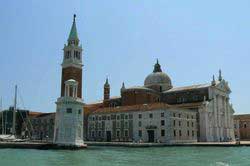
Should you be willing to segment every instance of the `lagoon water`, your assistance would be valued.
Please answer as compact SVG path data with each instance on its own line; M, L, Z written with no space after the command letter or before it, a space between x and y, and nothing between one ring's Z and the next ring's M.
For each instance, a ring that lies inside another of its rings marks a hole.
M250 147L161 147L139 148L110 147L88 147L88 149L75 151L65 150L41 150L7 149L0 149L0 166L75 166L145 166L185 166L250 166Z

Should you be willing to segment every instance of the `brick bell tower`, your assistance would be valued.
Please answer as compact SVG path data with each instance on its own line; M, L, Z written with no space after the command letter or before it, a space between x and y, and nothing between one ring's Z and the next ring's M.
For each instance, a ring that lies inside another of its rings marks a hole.
M84 104L82 98L82 48L79 44L79 40L76 27L76 15L74 15L73 22L67 43L64 47L64 52L62 65L61 92L61 97L58 98L56 102L57 107L55 119L54 136L53 143L59 146L68 147L85 147L83 139L83 117L84 113L83 106Z
M82 60L82 48L83 47L79 46L79 40L77 32L76 23L75 21L76 15L74 15L73 22L70 33L68 38L67 45L64 46L64 54L62 66L61 88L61 97L64 96L65 90L65 81L72 79L76 80L78 82L77 97L82 98L82 65L83 67Z

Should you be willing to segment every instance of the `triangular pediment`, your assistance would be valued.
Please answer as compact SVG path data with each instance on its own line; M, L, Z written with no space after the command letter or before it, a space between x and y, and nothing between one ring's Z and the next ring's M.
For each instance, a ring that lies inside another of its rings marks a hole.
M217 84L216 83L216 88L222 91L229 93L231 93L231 90L228 84L229 83L224 80L223 80L221 81Z

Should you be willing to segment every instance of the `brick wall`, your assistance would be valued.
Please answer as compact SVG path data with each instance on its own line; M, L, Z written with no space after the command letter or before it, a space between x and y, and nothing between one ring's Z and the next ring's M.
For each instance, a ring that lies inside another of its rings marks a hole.
M68 68L63 68L62 70L61 87L61 96L64 96L65 86L64 82L70 79L73 79L77 81L78 83L77 97L82 98L82 69L74 67L66 67Z

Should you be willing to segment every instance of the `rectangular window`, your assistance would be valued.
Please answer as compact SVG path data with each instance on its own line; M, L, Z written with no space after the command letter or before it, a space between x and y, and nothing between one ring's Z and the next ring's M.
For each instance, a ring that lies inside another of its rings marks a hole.
M187 127L189 127L189 121L187 121Z
M116 137L120 137L120 130L117 130L116 133Z
M173 117L176 117L176 115L177 114L173 113Z
M127 137L128 137L128 130L124 130L124 136Z
M165 130L161 130L161 136L165 136Z
M165 120L161 120L161 126L164 126L165 124Z
M72 109L71 108L67 108L66 111L68 113L72 113Z
M142 130L139 130L138 132L138 136L141 137L142 137Z
M182 134L181 130L179 130L179 131L179 135L181 138Z
M120 118L119 114L118 116L117 114L117 120L121 119Z
M179 121L179 126L181 126L181 121Z
M141 119L142 118L142 114L138 114L138 118Z
M107 120L110 120L110 116L107 116Z
M189 130L187 130L187 136L191 135L189 134Z
M142 126L142 122L140 120L138 123L139 128L140 127Z
M176 137L176 130L174 130L174 137Z
M179 118L181 118L181 114L180 113L178 114Z
M161 115L161 117L164 117L164 112L162 112Z
M128 115L125 115L125 119L128 119Z
M191 124L192 128L194 125L193 121Z
M153 114L151 112L149 115L149 118L153 118Z
M244 128L247 128L247 124L244 124Z
M99 131L98 134L99 137L101 137L101 131Z
M173 126L175 126L175 119L173 122Z
M192 131L192 137L194 137L194 131Z
M82 110L80 108L78 111L78 114L81 114Z
M123 122L125 123L124 126L126 128L128 128L128 122L127 121Z

